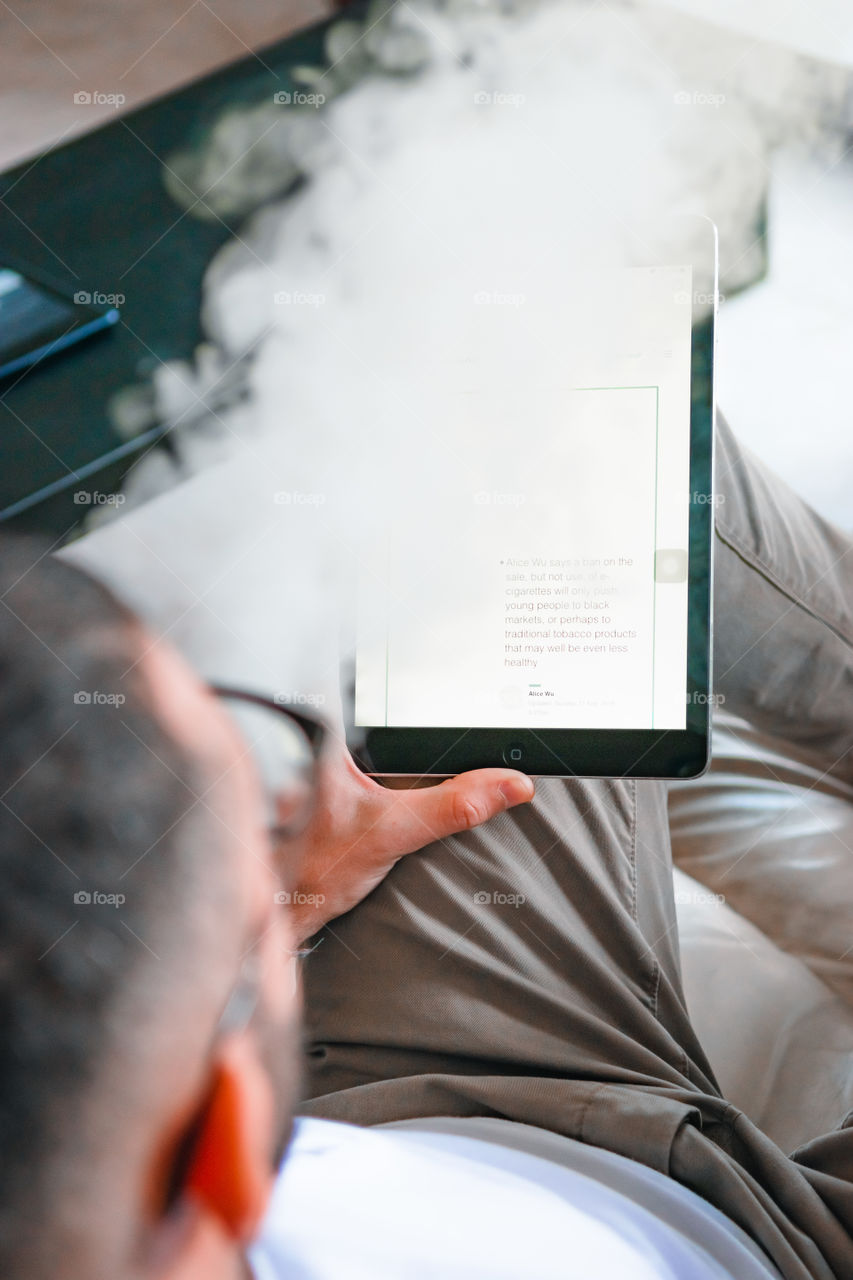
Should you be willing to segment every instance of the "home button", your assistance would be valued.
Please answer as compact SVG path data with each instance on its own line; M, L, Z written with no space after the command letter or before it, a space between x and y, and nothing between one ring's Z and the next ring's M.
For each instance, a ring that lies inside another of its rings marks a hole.
M525 756L525 747L520 743L514 742L507 745L503 752L503 758L506 764L511 767L518 768L522 766Z

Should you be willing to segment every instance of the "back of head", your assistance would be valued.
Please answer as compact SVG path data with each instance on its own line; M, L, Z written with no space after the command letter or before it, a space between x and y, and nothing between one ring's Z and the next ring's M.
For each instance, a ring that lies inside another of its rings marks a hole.
M113 1207L101 1202L105 1153L124 1142L121 1120L137 1061L170 987L183 981L181 963L194 947L191 905L215 855L206 817L194 801L200 792L193 762L159 722L139 662L143 649L143 629L103 587L25 539L0 539L0 1094L0 1274L7 1280L107 1275L108 1262L92 1259L92 1233Z

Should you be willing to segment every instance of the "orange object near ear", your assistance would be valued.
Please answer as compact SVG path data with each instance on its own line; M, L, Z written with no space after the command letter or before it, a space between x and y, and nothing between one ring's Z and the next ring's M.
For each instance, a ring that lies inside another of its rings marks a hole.
M234 1239L244 1241L251 1239L265 1211L273 1180L269 1154L272 1125L271 1084L258 1065L239 1052L236 1045L219 1063L185 1184L186 1191L200 1201Z

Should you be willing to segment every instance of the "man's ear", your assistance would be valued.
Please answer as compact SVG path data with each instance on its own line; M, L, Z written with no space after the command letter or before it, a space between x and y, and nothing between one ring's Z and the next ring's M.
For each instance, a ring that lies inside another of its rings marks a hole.
M219 1048L211 1087L206 1105L198 1121L198 1135L184 1183L184 1192L195 1199L205 1212L213 1216L227 1235L237 1242L246 1243L253 1238L264 1214L274 1181L273 1154L275 1139L275 1103L273 1086L247 1036L242 1034L227 1038Z

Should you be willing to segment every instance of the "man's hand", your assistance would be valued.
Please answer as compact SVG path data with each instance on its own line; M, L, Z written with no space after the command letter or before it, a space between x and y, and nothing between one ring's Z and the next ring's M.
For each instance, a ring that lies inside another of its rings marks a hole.
M513 770L492 768L472 771L434 785L403 790L385 788L359 770L345 746L333 740L323 756L315 812L305 833L279 850L284 880L296 886L291 895L291 920L300 944L332 919L350 910L378 885L402 856L420 849L431 842L478 825L510 807L533 799L534 785L530 778Z

